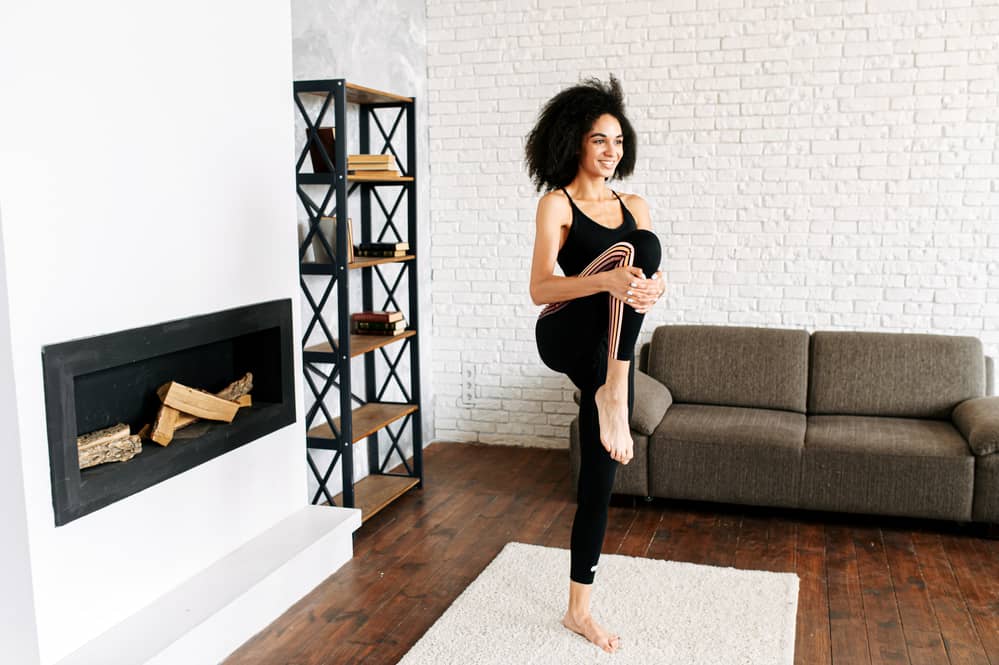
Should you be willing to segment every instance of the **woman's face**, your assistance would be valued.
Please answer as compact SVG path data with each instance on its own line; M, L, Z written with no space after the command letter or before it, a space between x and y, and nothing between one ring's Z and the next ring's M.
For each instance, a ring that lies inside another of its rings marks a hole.
M624 145L622 130L618 121L612 114L602 114L593 124L591 128L584 138L580 154L580 169L589 174L610 178L614 173L623 155Z

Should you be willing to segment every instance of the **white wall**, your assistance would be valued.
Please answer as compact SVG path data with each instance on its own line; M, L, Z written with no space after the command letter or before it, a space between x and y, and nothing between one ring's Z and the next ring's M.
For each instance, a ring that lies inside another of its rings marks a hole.
M598 1L482 3L428 0L428 49L435 337L436 434L443 439L565 447L574 411L569 380L547 369L537 356L533 325L540 308L530 303L528 284L537 199L523 166L523 142L545 100L583 77L617 75L623 82L630 119L640 136L635 176L610 187L642 195L651 207L653 227L663 243L667 296L646 318L640 344L663 322L922 332L979 336L991 355L999 351L999 3L994 0L846 2ZM461 382L470 373L473 395Z
M295 0L292 4L294 75L299 80L346 78L349 82L416 99L417 201L417 271L421 279L418 329L422 393L421 410L424 447L431 442L434 436L432 355L433 351L430 269L431 243L428 200L430 196L427 129L426 66L426 24L424 0L350 0L335 3L328 0ZM347 132L348 153L360 153L357 105L347 105ZM368 474L367 442L360 442L354 449L354 481ZM351 363L353 393L364 397L364 360L359 356ZM351 312L361 310L362 301L360 271L350 271ZM356 242L360 242L360 191L351 196L348 205L355 230ZM407 231L407 202L404 198L392 220L405 239ZM405 387L410 389L410 352L408 348L396 368ZM328 280L324 277L305 277L312 294L318 301ZM403 158L406 147L405 119L401 121L392 142ZM335 291L323 313L336 335L337 308ZM339 462L327 485L332 495L342 491L342 467ZM408 459L412 455L411 424L407 424L400 437L400 447ZM395 294L402 309L408 315L408 275ZM383 204L389 209L395 203L399 187L382 187ZM382 399L388 401L405 401L405 397L392 381ZM333 455L316 449L310 453L324 472ZM386 132L390 131L396 111L387 109L377 112ZM334 417L340 414L338 397L334 388L325 402ZM376 352L377 388L383 384L385 363L380 352ZM382 139L373 121L370 126L371 150L381 149ZM372 197L373 230L380 230L383 214ZM379 461L385 459L390 443L387 434L379 436ZM296 117L296 136L299 147L305 144L305 123ZM374 276L375 308L382 308L384 290ZM383 267L383 274L391 286L399 270L391 265ZM301 323L307 326L312 311L303 297ZM298 206L299 227L307 231L307 217L303 206ZM325 187L311 186L306 189L313 198L325 195ZM309 340L310 345L326 341L318 329ZM399 354L396 344L384 348L392 360ZM307 408L313 404L313 395L306 385L304 398ZM402 461L397 452L391 452L389 469ZM321 99L311 99L310 111L317 114ZM332 107L322 125L333 125ZM310 497L318 485L310 478ZM401 420L389 426L398 433ZM324 423L321 413L312 426ZM314 377L321 388L323 380Z
M91 3L6 3L0 15L0 146L0 190L10 322L10 337L38 637L42 664L52 663L305 504L304 430L299 422L65 526L55 528L50 488L40 352L43 345L279 298L298 300L298 272L295 252L290 10L287 2L177 2L157 5L108 0Z
M4 657L15 663L37 663L38 654L31 574L31 565L28 547L24 489L18 433L18 418L13 382L9 380L0 380L0 454L5 461L0 467L0 532L3 544L0 548L0 589L3 589L4 599L0 606L0 641L4 646ZM0 377L12 377L13 371L10 349L10 324L3 254L2 211L0 209Z

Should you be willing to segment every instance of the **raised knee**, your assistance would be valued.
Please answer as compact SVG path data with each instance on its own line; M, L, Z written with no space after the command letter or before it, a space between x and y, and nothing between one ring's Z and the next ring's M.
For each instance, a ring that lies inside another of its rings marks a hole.
M655 233L647 229L637 229L630 234L628 241L633 248L634 258L634 263L648 272L654 272L659 266L661 259L661 244L658 237Z

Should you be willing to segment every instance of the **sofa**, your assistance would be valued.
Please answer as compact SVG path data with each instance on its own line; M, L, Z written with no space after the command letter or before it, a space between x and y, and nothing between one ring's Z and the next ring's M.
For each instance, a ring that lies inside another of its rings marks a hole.
M832 331L705 325L663 325L654 330L651 340L640 347L635 370L635 401L631 421L635 457L627 464L618 467L613 492L619 494L755 505L988 523L993 536L999 523L999 397L993 397L993 363L975 337L922 334ZM580 471L578 417L570 423L570 461L574 488Z

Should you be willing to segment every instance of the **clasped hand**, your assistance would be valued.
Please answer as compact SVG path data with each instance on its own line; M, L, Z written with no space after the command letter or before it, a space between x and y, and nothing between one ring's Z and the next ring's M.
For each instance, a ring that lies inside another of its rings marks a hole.
M646 278L643 272L640 268L632 266L619 266L608 273L608 290L611 295L623 301L633 307L639 313L646 313L659 299L665 291L665 285L661 271L657 270L651 278Z

